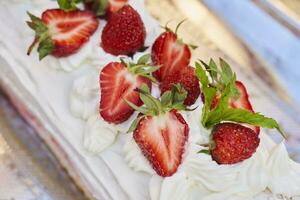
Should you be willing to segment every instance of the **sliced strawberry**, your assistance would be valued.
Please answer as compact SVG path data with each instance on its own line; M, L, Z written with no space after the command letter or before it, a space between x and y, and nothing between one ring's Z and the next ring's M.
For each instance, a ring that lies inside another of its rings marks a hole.
M165 177L173 175L177 170L179 165L181 164L186 142L187 142L189 133L189 128L187 124L181 115L177 111L173 110L162 115L154 116L147 116L142 119L135 130L133 137L145 156L147 158L158 175Z
M238 99L230 99L229 102L229 107L234 108L238 108L245 109L249 111L254 112L254 111L251 104L249 100L249 96L246 88L242 82L240 81L236 81L235 83L240 95ZM214 98L211 105L211 109L215 108L217 104L220 97L219 95L218 95L214 97ZM260 127L250 126L252 125L246 125L249 127L254 130L258 135L260 131ZM202 99L203 101L203 97L202 95Z
M251 104L249 100L249 96L246 88L242 82L238 81L235 82L235 83L238 90L240 94L240 96L239 98L235 100L231 99L229 103L230 107L235 108L240 108L245 109L249 111L254 112L254 111ZM260 131L260 127L257 126L257 127L249 125L248 126L252 129L253 129L258 135Z
M39 43L39 47L38 49L41 59L47 55L51 54L57 57L63 57L68 56L77 52L89 39L91 35L95 32L97 28L99 23L94 14L88 11L80 11L78 10L66 12L66 11L59 9L48 9L42 13L41 19L38 18L30 14L32 22L28 22L29 26L36 31L36 38L34 42L29 49L28 53L30 53L33 47L37 43Z
M154 76L160 81L162 81L166 76L179 71L183 68L188 66L190 62L191 53L189 47L185 44L178 40L176 33L170 31L166 31L159 36L154 43L152 47L152 55L151 53L153 63L156 65L161 65L160 69L154 73Z
M135 91L135 89L140 87L144 82L151 88L151 83L149 79L141 76L135 75L129 72L126 67L125 64L117 62L112 62L105 66L101 72L100 77L101 98L100 105L100 113L104 120L108 122L117 124L125 121L131 116L134 111L134 109L127 104L125 100L129 101L138 106L142 105L142 101L140 100L138 92Z

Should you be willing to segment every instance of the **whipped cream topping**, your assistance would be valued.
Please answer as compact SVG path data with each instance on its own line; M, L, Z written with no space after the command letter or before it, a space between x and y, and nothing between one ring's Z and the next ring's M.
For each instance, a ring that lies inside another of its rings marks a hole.
M98 108L100 92L99 85L99 78L96 72L92 74L86 75L80 77L74 81L73 86L71 90L70 101L70 110L72 114L76 117L86 120L91 116L94 114L98 113Z
M146 172L147 173L151 175L156 173L150 165L148 161L143 155L140 149L136 143L133 138L132 133L129 133L126 138L126 141L124 147L125 160L130 168L131 168L136 171Z
M10 66L0 66L1 69L12 70L16 77L37 101L41 108L40 112L45 112L54 126L53 133L70 153L83 178L88 182L96 198L101 198L102 193L106 193L107 199L128 199L132 200L149 199L153 200L178 199L188 200L193 199L238 200L259 199L281 199L280 195L287 197L299 195L299 165L291 160L283 144L275 145L266 134L261 133L261 143L256 153L249 159L234 165L217 165L208 155L196 153L202 147L198 145L207 143L210 131L205 129L201 125L201 112L202 106L200 98L196 103L199 107L191 112L181 112L190 127L190 135L183 161L178 170L173 176L165 178L157 176L133 139L131 134L124 136L131 123L136 118L137 113L124 123L116 125L106 123L98 114L99 94L100 93L98 79L101 68L109 62L118 61L119 57L105 53L100 46L101 32L106 22L101 19L98 30L83 47L79 52L67 58L55 58L50 56L39 62L35 50L30 58L24 55L28 46L33 39L34 33L24 24L24 19L28 19L25 12L27 10L38 16L46 9L58 7L55 1L37 1L16 0L3 2L8 6L1 10L0 16L6 28L0 33L0 50L1 56ZM132 0L128 2L138 10L145 24L147 33L146 46L150 46L161 31L158 25L145 11L142 0ZM159 96L159 89L154 85L152 92L155 96ZM86 150L98 154L92 155L81 150L82 144ZM132 60L136 60L142 53L137 53ZM11 19L5 20L7 16L12 16ZM71 151L69 146L75 149ZM149 48L146 52L150 52Z
M269 159L268 159L267 163L270 180L269 185L269 189L275 194L281 194L289 198L298 195L300 196L300 164L295 162L289 158L287 151L283 142L277 145L271 150Z
M90 117L87 122L84 131L84 139L83 144L85 148L89 151L93 153L99 153L101 152L113 144L113 142L114 142L118 132L113 129L112 126L107 123L102 119L99 117L99 113Z

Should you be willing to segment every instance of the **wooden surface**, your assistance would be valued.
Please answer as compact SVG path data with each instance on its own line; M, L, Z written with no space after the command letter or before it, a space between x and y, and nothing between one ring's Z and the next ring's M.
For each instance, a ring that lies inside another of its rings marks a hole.
M37 135L33 129L21 118L4 96L0 92L0 177L0 200L50 200L54 199L61 200L82 200L85 198L74 184L67 174L54 157L49 149Z

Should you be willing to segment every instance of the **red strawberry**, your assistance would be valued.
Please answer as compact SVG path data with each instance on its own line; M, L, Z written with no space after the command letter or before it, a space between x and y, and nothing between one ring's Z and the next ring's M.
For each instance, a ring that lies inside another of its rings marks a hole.
M100 100L100 114L104 120L108 122L117 124L125 121L131 116L134 111L134 109L127 104L125 100L129 101L138 106L142 105L142 101L139 97L139 93L135 91L136 88L140 88L143 83L147 84L151 89L151 78L150 74L153 67L148 65L145 55L141 57L137 64L131 63L128 64L123 62L112 62L106 65L102 70L100 74L101 102Z
M187 110L183 103L187 93L181 85L174 85L170 91L166 92L162 95L160 100L152 97L149 88L144 84L139 90L141 99L145 104L141 107L135 107L132 103L128 102L133 108L140 112L140 114L136 120L132 124L128 132L134 132L133 136L136 142L158 175L165 177L173 175L177 170L182 161L183 154L185 150L185 146L189 135L189 128L184 119L178 111L179 110Z
M182 70L170 75L167 75L163 80L160 85L161 93L163 93L168 90L171 90L172 86L177 83L180 83L188 93L187 97L184 102L185 105L190 105L194 104L198 97L200 93L200 89L199 82L196 76L195 75L195 69L189 66L182 69Z
M167 29L167 31L161 34L155 41L152 47L152 55L151 53L153 63L156 65L161 65L160 69L154 73L154 76L160 81L164 80L166 76L175 73L188 66L190 62L191 53L189 47L181 41L178 40L177 35L176 33L172 32Z
M249 100L249 96L246 88L242 82L238 81L235 82L235 83L240 95L238 99L230 99L229 102L229 107L234 108L238 108L245 109L249 111L254 112L254 111L251 104ZM217 104L220 97L220 95L219 94L214 97L214 98L211 105L211 109L215 108ZM254 130L258 135L260 131L260 127L250 126L252 125L246 125L249 127ZM202 101L204 100L203 95L201 95Z
M59 9L48 9L42 13L41 19L34 16L29 13L29 15L32 21L27 23L32 29L36 31L36 37L34 41L28 51L29 55L35 44L39 43L38 51L40 59L50 54L56 57L65 57L75 53L88 41L91 35L95 32L97 28L99 23L94 14L88 11L78 11L80 10L66 12L66 11Z
M139 123L134 133L134 138L136 142L141 149L146 158L147 158L158 175L165 177L170 176L176 172L178 167L182 161L182 157L188 137L189 133L189 128L187 124L181 115L174 110L163 115L155 116L148 116L143 118Z
M251 129L247 127L238 124L232 123L222 123L215 126L212 131L212 137L213 145L212 149L210 149L212 157L218 164L232 164L240 162L251 157L256 150L259 145L260 140L257 134Z
M96 0L85 0L84 2L86 9L94 11L97 14L101 16L105 15L105 18L109 19L112 15L122 8L122 7L128 3L128 0L106 0L102 1ZM106 6L103 5L103 4L108 4ZM102 4L101 6L100 4L103 3Z
M124 5L119 11L115 13L107 23L103 30L101 38L102 42L102 46L105 51L111 54L116 55L127 55L132 54L143 48L146 35L145 27L141 18L137 11L133 9L130 5Z

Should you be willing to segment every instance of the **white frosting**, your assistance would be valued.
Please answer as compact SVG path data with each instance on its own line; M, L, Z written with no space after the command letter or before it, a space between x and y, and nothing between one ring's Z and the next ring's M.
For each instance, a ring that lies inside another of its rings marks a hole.
M88 75L85 75L79 78L74 81L73 86L71 90L70 101L70 109L72 113L75 117L81 118L85 120L90 116L96 113L98 113L98 106L100 94L98 73Z
M298 195L300 196L300 165L291 160L289 157L283 142L274 147L271 152L271 154L269 158L267 163L270 180L269 185L269 189L275 194L282 194L288 197L290 197Z
M90 117L87 122L86 125L84 132L84 140L83 144L85 148L89 151L93 153L99 153L101 152L111 145L112 145L115 140L116 136L118 132L114 130L112 126L104 121L104 120L100 118L98 114L97 114Z
M162 178L156 175L148 162L144 157L130 134L123 137L117 137L118 133L123 136L138 113L125 122L119 125L107 124L98 114L99 98L100 93L98 80L99 70L110 61L118 61L119 57L113 56L104 52L100 45L101 32L105 24L105 20L100 20L99 28L79 52L69 57L59 59L49 56L39 63L36 51L29 57L25 56L26 49L32 40L34 33L25 25L24 20L29 18L24 11L28 10L39 16L44 9L56 7L56 1L38 1L14 0L14 1L0 1L0 21L4 24L0 36L0 50L1 62L6 61L0 68L6 73L0 73L0 77L13 89L18 84L25 88L18 95L26 97L30 96L34 101L23 101L39 116L47 116L40 119L46 128L61 145L67 153L70 159L97 199L138 200L142 199L161 200L173 199L184 200L198 199L231 200L244 200L277 199L274 195L281 194L288 197L299 195L299 173L300 168L298 163L291 161L283 144L274 147L274 144L267 135L261 132L261 143L256 153L249 159L234 165L217 165L208 155L196 153L201 148L199 144L207 143L210 132L201 126L201 112L202 106L200 98L195 105L199 106L195 111L182 113L190 128L190 136L183 162L176 173L172 177ZM157 23L145 12L142 0L131 0L130 4L140 12L147 31L146 46L150 46L158 34L160 29ZM89 151L100 155L94 157L82 150L82 145ZM152 93L158 97L159 92L157 87L153 87ZM142 54L138 53L133 59L134 61ZM274 194L267 193L266 188L270 189Z
M136 143L133 138L132 133L128 133L126 138L126 142L124 146L125 160L127 162L129 167L136 171L147 172L145 173L151 174L155 174L155 173L149 162L147 160L143 155L140 149Z

